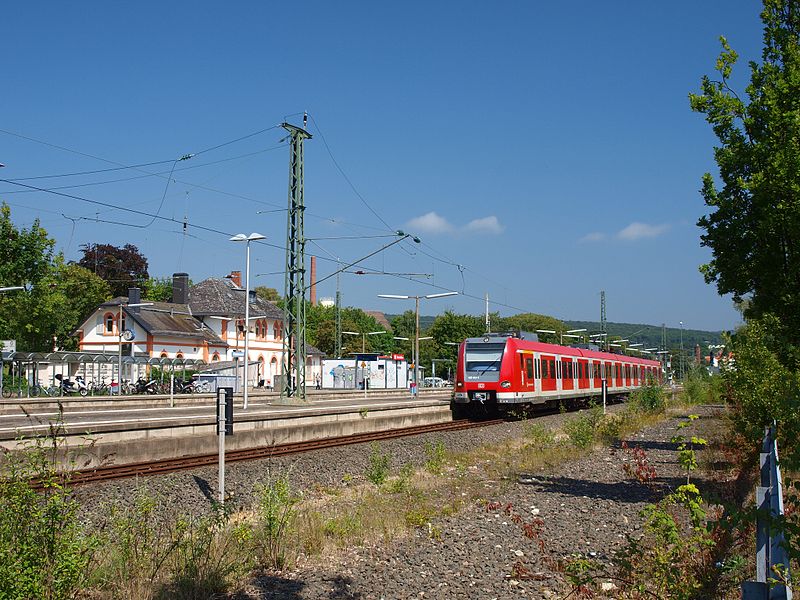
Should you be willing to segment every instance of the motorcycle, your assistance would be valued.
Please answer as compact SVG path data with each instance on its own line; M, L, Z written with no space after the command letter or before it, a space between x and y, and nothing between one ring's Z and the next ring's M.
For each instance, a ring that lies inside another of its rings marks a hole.
M64 378L62 374L56 374L55 377L59 382L61 388L64 395L68 395L76 392L82 396L86 396L89 390L82 376L77 374L74 381L68 378Z
M134 389L135 393L140 394L146 393L149 394L157 394L159 385L157 381L153 379L149 381L143 378L139 378L136 383Z

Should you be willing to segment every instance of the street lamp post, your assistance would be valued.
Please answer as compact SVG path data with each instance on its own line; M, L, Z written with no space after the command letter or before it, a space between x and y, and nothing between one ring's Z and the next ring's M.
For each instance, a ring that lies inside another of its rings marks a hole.
M414 356L414 382L417 387L417 392L419 389L419 343L420 339L419 332L419 314L420 298L429 299L445 297L456 295L459 293L451 290L451 292L432 294L422 296L416 295L402 295L378 294L378 297L392 299L415 299L415 333Z
M366 352L365 351L365 340L367 335L377 335L386 333L386 331L382 330L380 331L366 332L362 332L342 331L342 334L353 335L362 335L362 353Z
M118 331L118 396L122 396L122 346L124 333L122 327L122 320L123 306L127 306L129 308L148 306L152 306L154 303L132 303L124 304L121 302L119 306L118 313L117 327Z
M230 238L230 241L246 243L246 262L245 285L245 325L243 334L244 336L244 358L243 381L243 410L248 409L248 380L249 358L249 320L250 294L249 285L250 263L250 241L266 239L267 236L254 232L249 235L241 233Z

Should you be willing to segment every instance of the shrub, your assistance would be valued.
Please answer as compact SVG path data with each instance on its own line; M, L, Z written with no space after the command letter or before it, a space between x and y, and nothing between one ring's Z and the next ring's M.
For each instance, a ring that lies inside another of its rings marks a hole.
M530 439L530 442L533 447L540 450L552 447L555 443L555 436L553 432L541 423L532 423L527 426L525 431L526 437Z
M651 413L655 413L662 412L666 406L666 400L663 387L653 380L649 380L646 384L632 392L629 399L629 403L635 408L644 412Z
M581 413L565 421L564 428L573 446L583 449L588 448L594 442L595 436L594 420L590 413Z
M46 447L42 441L17 452L5 451L0 468L0 598L39 598L51 600L74 597L86 584L89 567L97 542L96 537L87 534L81 526L77 517L77 504L69 495L51 457L60 444L56 437L51 437L52 447ZM35 490L30 484L30 478L37 479L42 491Z
M596 438L597 437L604 442L609 443L619 440L623 424L623 417L615 413L609 413L602 416L595 429Z
M365 475L368 480L377 486L382 485L388 478L391 459L390 455L381 452L379 444L376 442L371 445L371 452L369 456L367 469Z

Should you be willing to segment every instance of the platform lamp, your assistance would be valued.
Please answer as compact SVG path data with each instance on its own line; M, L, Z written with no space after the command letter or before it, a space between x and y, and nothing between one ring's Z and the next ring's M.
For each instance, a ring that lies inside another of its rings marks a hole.
M572 335L578 333L587 332L587 328L577 328L579 329L568 330L562 334L563 337L578 338L582 338L583 336Z
M123 338L130 342L133 339L132 332L127 329L123 332L122 325L122 320L123 306L130 308L149 306L153 306L152 302L146 303L137 303L119 304L117 325L118 333L118 396L122 396L122 348Z
M419 334L419 308L421 299L431 299L459 295L456 291L440 293L420 296L421 295L406 295L378 294L378 297L390 299L415 299L415 334L414 357L414 383L419 391L419 343L420 339Z
M250 294L249 285L250 263L250 242L265 239L267 237L259 233L254 232L248 235L242 233L231 236L230 241L246 243L246 263L245 286L245 313L244 348L243 391L243 410L248 409L248 380L249 358L249 320Z

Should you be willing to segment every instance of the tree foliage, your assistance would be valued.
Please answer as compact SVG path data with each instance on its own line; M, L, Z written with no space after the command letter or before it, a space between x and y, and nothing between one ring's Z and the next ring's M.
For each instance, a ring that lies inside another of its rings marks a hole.
M761 63L750 62L750 82L743 95L731 88L731 78L738 55L722 37L722 50L716 63L717 77L702 77L700 94L690 94L691 109L704 115L720 142L714 152L719 171L719 185L709 172L703 176L701 193L710 212L699 220L699 226L706 231L701 237L703 245L712 249L712 260L700 268L707 282L715 283L720 294L732 294L736 302L750 296L746 316L758 316L771 312L777 314L783 333L796 343L800 333L800 8L795 0L765 0L761 16L764 26L764 46Z
M94 273L110 284L113 296L126 296L130 287L139 287L141 283L149 279L148 270L148 262L135 245L129 244L119 247L108 244L85 244L80 247L83 255L78 264Z
M0 258L0 286L24 285L27 289L0 295L0 336L4 339L16 339L18 349L26 351L51 351L55 347L68 350L75 348L77 342L72 334L79 324L99 304L110 297L109 286L99 277L75 264L65 264L61 255L54 253L54 242L36 220L29 228L18 228L13 224L9 207L4 204L0 210Z
M257 295L262 298L269 301L277 301L281 299L281 297L277 290L274 288L263 286L257 286L254 290Z

